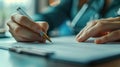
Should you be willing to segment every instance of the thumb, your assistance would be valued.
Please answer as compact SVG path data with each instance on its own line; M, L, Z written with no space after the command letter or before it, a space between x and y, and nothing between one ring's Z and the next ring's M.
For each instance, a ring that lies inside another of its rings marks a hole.
M43 32L47 33L49 26L47 22L38 22L37 24L41 27Z

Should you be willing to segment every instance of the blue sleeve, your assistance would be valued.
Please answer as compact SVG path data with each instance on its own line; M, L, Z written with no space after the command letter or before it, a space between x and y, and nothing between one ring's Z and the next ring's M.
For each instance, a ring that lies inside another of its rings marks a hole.
M117 11L119 10L120 6L120 0L113 0L113 1L110 6L106 12L105 17L104 15L105 18L112 17L117 17L118 16Z
M56 27L60 26L64 21L70 18L70 13L72 4L72 0L61 0L60 4L56 6L52 7L50 7L44 12L38 15L42 18L39 18L39 20L42 20L47 21L50 27L49 30L50 31Z

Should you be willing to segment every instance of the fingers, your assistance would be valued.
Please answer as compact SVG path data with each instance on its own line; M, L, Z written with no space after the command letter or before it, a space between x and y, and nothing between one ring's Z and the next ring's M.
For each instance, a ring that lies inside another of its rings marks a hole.
M23 37L16 37L10 29L9 31L15 39L16 41L21 42L29 42L30 41L31 43L31 40L28 39Z
M39 25L35 23L31 20L30 20L25 16L18 14L16 14L12 16L11 19L18 24L27 28L35 32L39 33L42 29Z
M110 18L104 19L100 19L100 21L110 21L111 22L116 21L120 21L120 17L115 17L117 18Z
M96 21L90 21L92 22L88 22L86 27L85 27L80 31L76 37L77 40L79 41L81 34L82 34L86 31L97 23Z
M48 23L44 21L39 21L41 22L36 23L42 28L43 32L47 33L47 31L49 27Z
M39 33L41 32L39 31L42 31L46 33L47 33L48 27L49 27L47 23L45 22L40 23L36 23L24 16L19 14L14 14L16 15L13 15L9 21L7 22L9 23L7 23L10 29L10 31L14 38L18 41L38 41L44 43L45 43L46 40L42 37L41 37Z
M88 38L89 38L90 34L88 33L91 31L87 31L90 29L94 27L97 23L97 21L93 21L89 23L88 23L86 27L76 36L76 40L79 42L83 42L84 41Z
M40 35L37 33L33 32L33 31L28 29L28 28L23 27L20 25L16 23L14 23L14 22L9 20L8 23L7 23L10 29L10 31L14 38L18 41L37 41L44 42L44 38L43 40Z
M89 29L83 32L78 39L78 42L83 42L87 40L89 38L95 35L100 31L95 29L97 28L97 26L93 26L95 27L92 27Z
M79 42L83 42L87 40L87 39L91 37L98 36L100 33L104 33L116 30L120 29L120 21L109 22L107 21L97 21L96 24L91 25L93 24L91 24L86 26L85 29L80 32L77 36L77 41Z
M115 30L117 31L114 31L106 35L96 39L95 42L95 43L99 44L109 42L113 41L120 40L120 30Z

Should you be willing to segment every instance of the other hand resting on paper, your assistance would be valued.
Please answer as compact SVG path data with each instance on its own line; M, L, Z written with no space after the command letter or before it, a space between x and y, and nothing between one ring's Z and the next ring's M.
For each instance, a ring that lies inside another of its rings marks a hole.
M85 28L81 31L79 33L76 37L76 40L79 42L83 42L87 40L88 38L93 37L97 37L94 42L98 44L103 43L109 42L113 41L120 40L120 17L115 17L117 18L111 18L96 20L91 22L87 24Z
M12 15L10 20L8 20L7 25L9 26L9 30L10 32L17 41L28 41L26 42L38 41L44 43L45 42L45 38L44 40L40 35L39 32L42 31L46 33L47 33L48 27L49 27L48 23L47 23L43 21L44 22L40 21L39 23L36 23L30 20L26 17L22 15L18 14L14 14L16 15Z

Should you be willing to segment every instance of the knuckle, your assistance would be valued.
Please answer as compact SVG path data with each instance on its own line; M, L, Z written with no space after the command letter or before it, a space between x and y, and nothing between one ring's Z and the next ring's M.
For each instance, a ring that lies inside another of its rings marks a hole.
M11 14L11 20L13 20L14 21L17 14L13 14L12 16Z
M49 28L49 24L48 23L44 23L43 25L43 29L46 30Z
M103 28L105 24L103 22L99 22L98 25L98 27L102 28L102 26Z
M7 20L9 21L6 21L6 23L9 27L12 22L11 21L11 20Z
M93 21L91 21L87 23L87 26L92 25L94 25L98 22L95 20Z
M9 28L9 30L12 26L11 27L12 23L13 22L10 21L6 22L6 23Z
M98 22L97 27L98 30L101 31L105 28L106 24L107 23L102 22Z
M7 25L10 26L10 22L7 22Z
M11 20L15 21L13 22L23 23L24 20L28 18L27 17L19 14L15 14L11 16Z
M21 16L18 21L19 23L23 23L24 20L28 18L25 16Z
M84 34L84 36L88 36L90 33L90 31L86 31Z
M33 29L35 31L39 30L39 26L35 23L31 24L30 25L31 29Z
M16 14L12 14L14 15L11 15L11 19L13 19L14 18Z
M22 28L19 26L18 26L14 29L14 33L16 34L20 33L19 32Z

